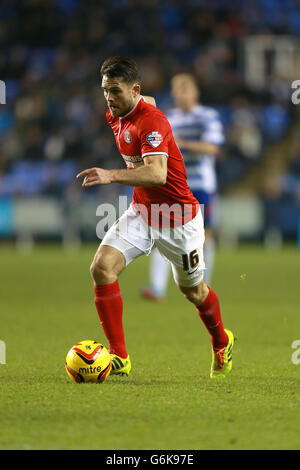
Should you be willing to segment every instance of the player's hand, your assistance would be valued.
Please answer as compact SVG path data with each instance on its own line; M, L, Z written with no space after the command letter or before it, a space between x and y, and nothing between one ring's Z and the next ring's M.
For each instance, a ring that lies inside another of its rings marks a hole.
M83 180L82 187L87 187L101 184L102 185L108 184L112 182L110 174L110 170L106 170L101 168L91 168L83 171L76 175L77 179L81 178L85 178Z

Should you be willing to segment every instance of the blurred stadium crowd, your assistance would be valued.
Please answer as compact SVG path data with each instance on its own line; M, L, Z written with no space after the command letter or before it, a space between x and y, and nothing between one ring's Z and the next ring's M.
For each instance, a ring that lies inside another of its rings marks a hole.
M259 162L267 146L280 141L286 134L293 120L294 109L290 97L290 82L255 91L246 84L240 60L242 39L252 35L274 36L279 35L300 37L300 6L298 0L255 0L251 1L225 0L100 0L2 0L0 6L0 77L6 84L6 104L0 107L0 196L62 195L73 182L77 170L95 165L110 168L122 166L110 131L105 120L105 105L100 87L100 64L109 55L128 55L136 58L141 68L143 80L143 93L155 96L159 107L165 110L171 105L169 87L170 78L177 72L187 71L195 74L201 90L201 102L219 110L226 132L225 158L218 165L219 187L222 192L244 176L251 167ZM300 198L300 135L295 138L289 169L277 188L277 197L287 193L299 202Z

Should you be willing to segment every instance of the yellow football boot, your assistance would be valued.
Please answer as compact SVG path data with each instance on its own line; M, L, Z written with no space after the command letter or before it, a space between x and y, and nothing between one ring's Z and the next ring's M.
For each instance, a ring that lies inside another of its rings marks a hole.
M118 356L114 354L111 354L111 368L110 375L126 375L128 376L131 370L131 363L129 355L125 359Z
M229 330L225 329L225 331L228 337L228 342L227 346L222 349L216 351L212 350L212 361L211 368L210 377L214 379L217 378L225 378L230 372L232 368L232 351L234 344L234 337L233 333Z

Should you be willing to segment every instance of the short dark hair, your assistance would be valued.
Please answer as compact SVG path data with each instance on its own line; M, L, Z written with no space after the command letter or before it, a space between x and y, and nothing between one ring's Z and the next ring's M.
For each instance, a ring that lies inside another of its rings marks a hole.
M121 78L125 82L129 84L136 83L141 84L141 79L140 74L137 63L132 59L128 57L112 56L105 60L101 68L101 74L103 78L104 74L110 78Z

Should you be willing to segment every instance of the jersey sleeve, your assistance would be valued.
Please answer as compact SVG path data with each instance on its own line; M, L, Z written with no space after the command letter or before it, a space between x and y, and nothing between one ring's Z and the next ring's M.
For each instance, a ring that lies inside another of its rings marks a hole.
M163 116L153 116L144 118L141 123L140 137L141 143L141 153L143 159L146 155L158 154L163 154L169 157L169 149L170 139L172 134L170 126L168 120Z

